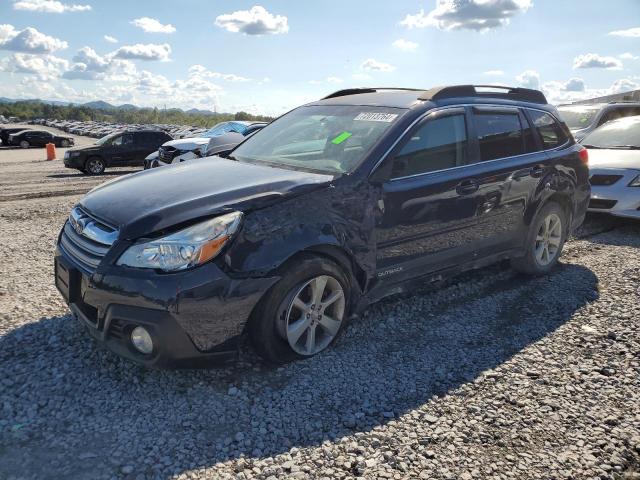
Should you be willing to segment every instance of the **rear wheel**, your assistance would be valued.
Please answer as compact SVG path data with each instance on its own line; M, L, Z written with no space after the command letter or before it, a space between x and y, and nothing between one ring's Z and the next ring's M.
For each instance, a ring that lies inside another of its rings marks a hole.
M85 164L84 170L87 174L94 175L99 175L103 173L106 167L104 160L99 157L90 157Z
M281 364L297 359L307 358L322 352L332 344L345 326L348 314L350 294L350 285L347 277L339 266L324 258L308 256L292 265L284 271L282 278L265 296L256 308L249 327L249 336L257 352L265 359L271 362Z
M555 267L561 254L567 234L567 217L565 211L559 204L553 202L544 206L531 224L526 243L526 251L524 257L512 259L512 266L517 270L524 273L535 275L546 274Z
M22 140L19 145L20 145L21 148L25 148L25 149L30 147L30 143L28 141L24 140Z

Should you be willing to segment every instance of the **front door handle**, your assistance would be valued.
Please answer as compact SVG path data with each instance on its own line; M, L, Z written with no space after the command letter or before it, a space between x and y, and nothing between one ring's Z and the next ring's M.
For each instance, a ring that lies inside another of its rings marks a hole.
M468 179L459 183L456 187L456 192L461 195L466 195L471 194L475 192L479 189L479 183L474 179Z

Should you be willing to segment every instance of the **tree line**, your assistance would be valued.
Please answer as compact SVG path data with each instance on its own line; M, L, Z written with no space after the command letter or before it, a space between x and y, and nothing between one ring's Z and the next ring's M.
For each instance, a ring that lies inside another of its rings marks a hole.
M127 124L165 124L190 125L204 127L210 127L222 121L237 120L272 121L272 117L260 115L253 115L242 111L234 113L200 113L188 112L178 109L138 108L125 109L121 108L103 109L94 108L84 105L54 105L37 101L18 101L13 103L0 103L0 115L17 117L21 120L31 120L39 118L63 120L94 121Z

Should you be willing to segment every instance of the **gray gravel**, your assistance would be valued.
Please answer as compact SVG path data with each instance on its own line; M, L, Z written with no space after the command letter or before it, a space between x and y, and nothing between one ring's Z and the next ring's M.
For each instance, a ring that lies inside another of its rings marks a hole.
M284 478L414 478L445 479L640 478L640 224L591 220L583 231L586 236L567 245L561 266L548 277L533 279L516 275L503 264L465 275L440 288L376 304L350 326L334 348L317 358L276 369L265 367L248 350L235 366L201 371L147 371L98 348L71 316L52 284L52 252L59 227L78 195L0 201L0 476L9 479ZM0 179L3 175L4 152L0 152Z

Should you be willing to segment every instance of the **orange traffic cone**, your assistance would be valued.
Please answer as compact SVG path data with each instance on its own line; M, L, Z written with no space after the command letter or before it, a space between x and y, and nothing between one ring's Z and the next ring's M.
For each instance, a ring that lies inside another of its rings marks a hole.
M56 159L56 153L55 144L51 143L48 143L47 145L46 143L47 160L51 161Z

